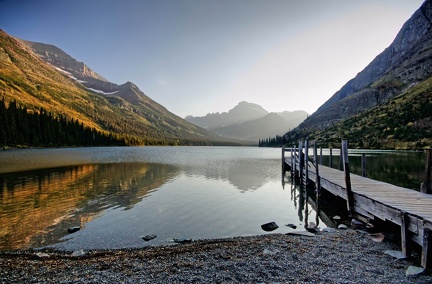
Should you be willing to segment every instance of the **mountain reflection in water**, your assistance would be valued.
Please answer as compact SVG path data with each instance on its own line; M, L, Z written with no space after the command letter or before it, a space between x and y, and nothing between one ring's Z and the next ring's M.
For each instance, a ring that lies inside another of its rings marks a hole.
M31 246L37 247L55 243L66 233L68 228L77 224L84 228L86 223L97 217L100 212L107 208L118 208L129 209L139 202L153 190L169 180L178 171L174 166L168 165L136 163L85 165L18 173L0 174L0 193L1 199L0 216L1 229L0 234L0 246L14 249Z
M280 162L280 149L273 149L217 147L115 147L111 148L53 149L34 149L22 151L11 151L0 157L9 160L11 168L25 170L10 173L4 163L0 170L0 200L0 249L13 249L33 247L53 246L63 249L84 249L134 247L163 244L176 237L209 238L262 234L260 224L275 221L280 225L279 233L290 231L283 223L299 223L296 210L290 203L290 192L281 187ZM148 234L156 234L157 238L147 243L140 238ZM40 168L39 155L47 162L48 169ZM80 226L81 230L72 234L67 233L69 227Z

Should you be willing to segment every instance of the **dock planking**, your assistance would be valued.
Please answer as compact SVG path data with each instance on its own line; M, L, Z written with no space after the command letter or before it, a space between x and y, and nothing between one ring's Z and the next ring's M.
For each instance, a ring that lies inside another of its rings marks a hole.
M420 192L364 177L354 174L348 172L348 180L351 191L352 205L348 204L347 183L346 172L319 164L318 163L320 187L333 194L347 200L347 209L352 211L355 216L367 222L372 222L377 219L385 221L389 221L401 227L402 252L408 257L410 253L410 246L409 242L414 242L422 247L422 254L421 263L423 267L428 269L432 268L432 252L431 248L432 238L432 195ZM316 175L317 169L309 156L309 152L305 150L304 144L300 143L299 148L282 149L283 169L283 174L289 168L293 174L300 176L307 177L309 183L314 183L318 180ZM299 157L303 160L306 152L308 153L307 163L307 167L301 166Z

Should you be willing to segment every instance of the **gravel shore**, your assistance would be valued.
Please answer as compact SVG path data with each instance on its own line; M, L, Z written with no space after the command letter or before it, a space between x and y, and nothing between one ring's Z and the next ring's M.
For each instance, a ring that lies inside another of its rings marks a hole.
M210 240L200 240L185 244L134 249L86 251L80 256L72 256L71 252L44 251L47 255L42 254L38 251L18 251L0 252L0 283L219 283L223 282L228 283L432 283L431 274L406 277L407 266L418 265L418 259L397 260L385 254L385 250L398 250L399 246L391 242L373 242L366 234L352 230L340 230L330 233L321 233L313 237L278 234Z

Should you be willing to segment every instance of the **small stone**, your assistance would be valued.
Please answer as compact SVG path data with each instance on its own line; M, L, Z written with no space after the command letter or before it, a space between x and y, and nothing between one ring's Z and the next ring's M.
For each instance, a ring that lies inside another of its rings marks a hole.
M327 227L325 228L323 228L322 232L329 233L334 233L337 231L333 228Z
M151 235L147 235L142 237L143 240L146 241L146 242L151 240L157 237L156 235L152 234Z
M265 231L272 231L280 227L274 222L269 222L271 223L268 223L261 225L261 228Z
M407 270L406 271L406 277L417 277L417 276L425 273L425 269L423 267L409 266Z
M181 243L179 244L187 243L191 243L192 241L192 239L188 238L175 238L173 239L175 243Z
M297 226L293 224L286 224L286 226L291 227L289 228L296 229L297 227Z
M373 234L369 234L368 237L374 241L377 242L381 242L383 241L385 237L384 234L380 233L375 233Z
M68 228L68 232L70 233L74 233L80 230L81 229L80 226L76 226Z
M400 259L406 259L407 257L400 251L390 250L386 250L385 253L386 254L395 258Z
M48 258L51 256L49 254L41 252L39 252L35 254L38 258Z
M82 249L80 250L74 251L72 254L73 257L77 257L84 256L85 254L84 250Z
M273 250L265 249L264 248L263 254L266 255L275 255L280 252L278 251L280 250L276 250L278 249L271 251Z
M347 225L341 224L338 226L338 229L345 230L349 227L345 226Z

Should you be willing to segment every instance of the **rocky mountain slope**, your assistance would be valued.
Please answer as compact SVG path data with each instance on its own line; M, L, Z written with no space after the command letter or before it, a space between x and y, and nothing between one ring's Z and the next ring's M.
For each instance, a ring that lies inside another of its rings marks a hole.
M7 102L16 101L18 105L25 106L29 112L38 112L41 107L55 115L60 114L69 119L77 120L88 127L109 133L137 138L141 140L143 144L211 144L210 140L221 142L219 137L173 114L144 94L137 86L130 82L120 85L109 82L84 64L76 60L55 46L19 40L9 35L5 31L0 31L0 95Z
M387 149L419 149L432 146L432 26L432 0L426 0L422 5L403 26L390 46L380 54L362 71L354 78L348 82L314 113L297 127L283 136L284 144L294 143L307 137L311 140L319 140L322 146L339 146L341 137L348 138L351 147L360 148Z
M223 137L248 141L252 141L256 142L261 139L267 138L287 131L295 127L309 115L304 111L295 111L291 112L287 111L280 113L270 113L259 105L243 101L227 112L219 113L212 113L202 117L187 116L185 119L190 122L195 124Z
M354 78L348 82L303 123L300 127L305 128L329 126L340 120L351 117L364 111L380 105L399 94L411 88L426 79L432 75L432 1L427 0L422 5L403 26L390 46L380 54L362 71Z

